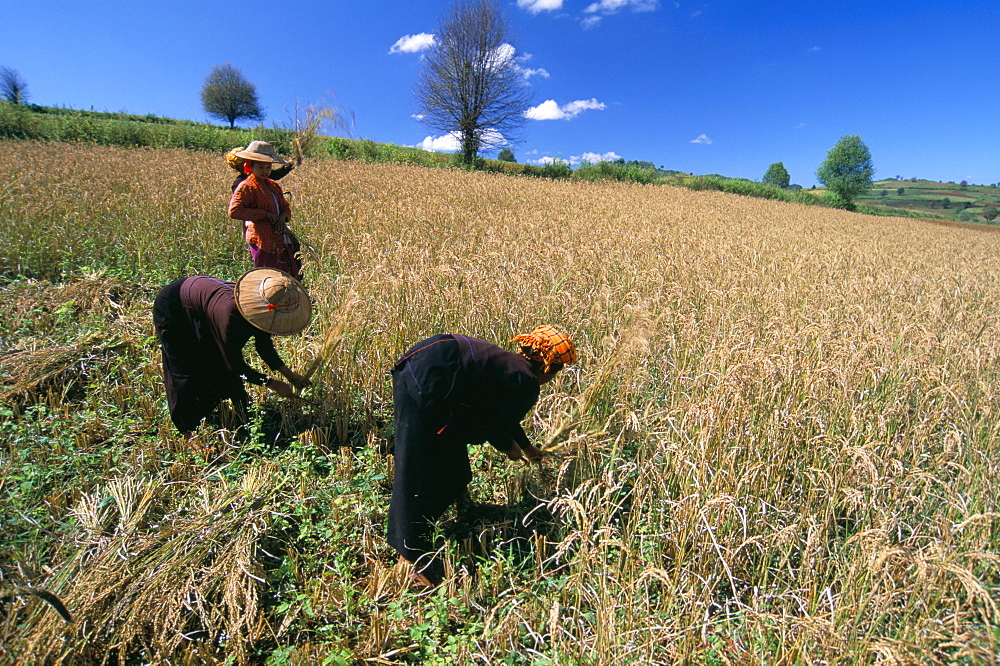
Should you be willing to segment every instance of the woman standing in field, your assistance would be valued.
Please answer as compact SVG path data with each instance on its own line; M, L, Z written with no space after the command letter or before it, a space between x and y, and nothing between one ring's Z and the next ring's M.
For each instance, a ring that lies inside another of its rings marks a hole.
M254 267L268 267L284 271L300 281L303 280L301 262L298 256L299 244L288 226L291 214L289 205L280 186L269 177L274 164L288 164L269 143L264 141L253 141L247 148L234 154L238 158L245 160L244 168L248 178L236 184L228 209L228 217L244 221L245 235L253 260Z
M261 268L248 271L235 284L205 276L182 278L167 285L156 296L153 309L154 328L161 347L164 379L171 419L178 430L187 437L225 399L230 399L239 418L246 422L249 400L244 381L267 387L283 397L293 397L295 390L308 385L308 380L286 366L275 349L272 336L297 334L307 326L311 317L311 303L303 287L292 277L275 269ZM271 378L248 365L242 354L243 348L252 337L258 353L270 369L279 372L291 384Z
M472 476L466 444L488 441L511 460L539 461L543 453L531 444L520 423L537 400L540 386L550 381L563 366L577 359L572 339L550 326L542 325L531 333L514 337L520 353L514 353L480 339L456 334L439 334L414 345L392 368L395 434L394 439L395 474L387 522L387 539L403 560L417 565L415 576L422 585L438 584L442 575L440 563L433 559L432 525L452 503L464 495Z

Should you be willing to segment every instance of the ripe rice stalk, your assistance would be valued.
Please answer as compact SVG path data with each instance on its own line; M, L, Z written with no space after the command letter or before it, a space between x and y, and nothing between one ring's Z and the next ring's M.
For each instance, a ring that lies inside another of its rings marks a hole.
M322 104L311 104L301 107L296 103L293 110L292 125L294 135L292 140L293 146L293 159L296 165L301 165L305 157L311 155L320 139L317 132L326 127L327 132L336 131L349 131L353 121L343 109Z
M314 355L314 359L303 375L306 379L310 379L315 372L325 363L328 357L342 342L345 330L352 320L353 310L360 300L353 294L344 303L337 312L331 318L333 323L328 326L326 335L318 352Z
M131 348L131 344L99 334L91 334L74 343L41 348L0 353L0 376L3 380L3 385L0 389L0 401L15 405L24 403L34 397L57 392L64 398L79 383L88 379L93 368L111 357L123 354Z
M45 615L33 614L20 629L24 653L52 659L66 649L67 640L73 651L101 664L143 653L148 658L175 661L191 650L208 649L209 654L228 654L239 663L248 663L253 645L274 632L261 609L266 574L263 561L267 556L261 546L271 524L274 505L282 489L279 466L264 463L249 469L243 478L232 483L221 480L194 479L188 484L165 483L157 479L114 479L106 486L105 491L83 499L77 509L82 531L77 535L78 551L52 576L80 620L71 636L66 636ZM115 498L109 505L104 497Z
M592 414L593 410L603 391L607 391L613 380L622 381L627 372L640 370L644 364L642 360L649 350L649 336L651 329L657 324L646 315L632 313L634 318L623 331L619 339L609 338L610 353L605 353L601 363L591 377L587 386L580 397L574 400L574 405L569 414L563 416L560 422L550 429L544 438L543 451L551 451L557 448L556 442L573 429L583 424ZM592 428L586 432L591 435L601 432L602 428Z

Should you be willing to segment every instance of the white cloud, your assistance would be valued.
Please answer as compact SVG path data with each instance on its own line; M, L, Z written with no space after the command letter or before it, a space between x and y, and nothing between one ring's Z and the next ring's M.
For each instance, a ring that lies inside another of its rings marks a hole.
M712 144L712 140L705 134L701 134L695 139L691 140L691 143L696 144L703 144L707 145Z
M457 152L461 150L461 138L459 133L452 132L445 135L436 137L428 136L413 147L423 149L432 152ZM486 130L481 139L481 149L488 149L494 148L508 144L508 142L501 133L495 130Z
M429 33L420 33L415 35L406 35L400 38L390 49L389 53L414 53L429 49L434 45L435 41L434 35Z
M818 46L814 46L806 50L807 53L813 53L821 51L821 48Z
M807 124L804 122L802 122L795 126L795 128L796 130L803 129L807 127Z
M544 68L525 68L520 63L525 63L533 57L529 54L519 55L514 47L508 43L504 43L492 53L493 63L498 66L513 62L515 68L523 75L526 80L534 76L539 76L545 78L549 78L549 73ZM428 33L421 33L414 35L406 35L398 40L390 49L389 53L416 53L430 49L435 45L435 35Z
M588 100L579 100L571 102L563 106L562 109L572 117L574 117L586 110L604 110L607 106L595 98Z
M484 149L496 148L502 146L509 145L509 143L503 135L498 131L494 129L487 129L481 137L482 147Z
M543 68L532 69L530 68L522 68L521 71L526 80L534 76L539 76L543 78L550 78L550 74Z
M575 157L571 158L571 162L583 162L591 164L595 164L601 162L609 162L621 159L621 156L612 151L604 153L585 152L579 157Z
M543 156L533 160L526 160L527 163L532 163L545 166L557 163L561 163L566 164L572 167L576 167L582 164L596 164L600 162L611 162L622 158L612 150L604 153L586 152L578 156L572 156L567 159L559 157Z
M438 137L427 136L424 140L414 146L431 152L457 152L461 146L460 139L456 133L451 133Z
M649 12L654 11L658 8L659 0L599 0L588 5L582 12L586 15L579 21L584 30L598 26L604 17L613 15L625 9L630 9L634 12Z
M607 106L595 98L588 100L577 100L561 106L554 100L547 100L539 105L526 111L525 117L534 120L570 120L586 110L604 110Z
M518 7L526 10L532 14L537 14L543 11L553 11L560 10L563 4L563 0L517 0Z
M624 9L629 8L636 12L644 12L653 11L658 7L658 0L599 0L587 6L584 12L590 14L597 13L608 15L616 13Z
M511 45L507 43L504 43L493 52L493 61L498 65L504 64L514 59L516 55L516 49Z
M540 76L544 78L548 78L549 74L546 70L541 68L535 69L524 68L522 64L531 60L533 56L530 54L519 55L514 47L508 43L504 43L492 53L492 65L496 67L504 66L509 64L527 80L532 76Z
M544 78L550 78L549 72L543 68L531 68L524 66L534 57L530 54L524 54L518 57L519 62L518 67L525 80L529 79L533 76L538 76Z
M528 109L525 113L525 117L535 120L549 120L566 118L565 114L560 108L558 104L555 100L547 100L540 105Z

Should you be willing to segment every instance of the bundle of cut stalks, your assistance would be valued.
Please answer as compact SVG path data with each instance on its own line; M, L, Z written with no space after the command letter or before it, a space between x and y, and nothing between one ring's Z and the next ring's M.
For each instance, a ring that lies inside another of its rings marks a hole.
M69 284L60 288L55 296L64 302L72 302L81 312L91 312L106 311L110 313L119 314L148 289L139 285L125 283L115 279L98 276L93 276Z
M333 129L348 131L351 123L347 114L338 108L321 104L310 104L300 108L296 103L294 110L293 124L295 129L295 135L293 139L293 160L296 166L300 166L305 156L313 151L319 140L318 132L325 125L329 125Z
M20 627L21 644L15 646L42 663L68 653L78 654L85 663L117 663L139 658L156 663L213 663L227 656L241 664L249 662L255 645L275 635L260 606L266 575L264 560L269 557L263 545L281 489L278 465L268 464L249 469L241 481L193 479L188 483L165 483L157 479L116 478L98 493L85 497L74 510L82 532L76 536L78 551L58 570L51 581L79 622L68 630L54 614L32 613Z
M72 344L8 352L0 355L0 402L11 404L22 404L33 396L43 396L48 393L57 392L64 396L81 380L86 379L95 366L113 356L121 354L131 346L127 343L97 335L90 335Z

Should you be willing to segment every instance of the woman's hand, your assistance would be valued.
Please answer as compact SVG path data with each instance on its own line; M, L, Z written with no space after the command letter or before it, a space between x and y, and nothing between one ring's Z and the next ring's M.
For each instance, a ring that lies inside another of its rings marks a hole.
M310 380L286 367L278 370L295 388L295 389L300 391L311 384Z
M267 387L282 397L289 398L294 397L295 393L292 387L287 383L276 379L272 379L268 382Z
M286 367L284 367L278 370L286 379L290 383L294 386L296 390L301 390L310 385L311 384L310 380Z
M287 214L277 214L268 212L264 220L280 231L287 226L288 216Z
M521 460L525 460L536 463L540 462L544 454L541 450L530 444L527 445L523 448L516 443L512 443L512 447L505 452L508 458L513 461Z
M522 455L529 461L535 463L539 463L544 455L543 451L542 451L533 445L529 444L527 446L522 448Z

